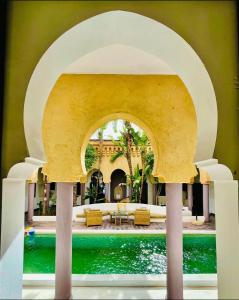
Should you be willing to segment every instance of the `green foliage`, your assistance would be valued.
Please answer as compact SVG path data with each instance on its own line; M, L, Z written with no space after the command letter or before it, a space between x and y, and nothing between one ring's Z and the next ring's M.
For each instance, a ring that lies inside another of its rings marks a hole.
M132 202L137 202L139 201L140 193L141 183L142 177L140 173L139 165L137 165L137 166L134 170L133 178L132 183L133 181L132 198Z
M120 157L124 156L124 152L123 151L119 151L117 152L111 156L110 161L111 162L113 163L114 162Z
M116 147L120 148L116 153L112 155L110 160L113 164L118 158L123 156L127 159L131 175L127 175L129 185L132 190L132 194L131 201L140 202L142 197L143 185L144 182L152 173L154 162L154 156L153 152L148 150L149 140L147 136L144 131L137 131L133 128L131 123L127 121L124 121L124 125L120 133L119 137L116 141L111 137L113 143ZM136 146L140 153L141 157L142 168L142 172L140 175L139 165L133 171L132 169L131 155L132 155L131 151L130 146ZM114 126L115 133L116 131L117 123L115 121Z
M107 129L108 123L105 124L98 129L98 138L101 142L103 140L104 136L104 131Z
M56 190L54 190L50 197L49 202L50 205L56 205L56 201L57 195L56 194Z
M114 140L114 139L111 135L110 137L112 141L113 145L119 148L121 148L121 150L118 150L123 153L124 156L127 151L127 140L125 136L126 135L121 134L118 139L119 140Z
M85 158L85 164L87 172L89 170L90 170L94 163L96 162L97 158L97 154L95 148L90 144L88 144L86 149Z
M145 159L145 168L144 172L147 179L152 173L153 168L154 164L154 155L152 151L148 151L146 154Z
M112 121L113 126L113 130L116 134L118 130L118 120L113 120L115 121Z
M90 188L88 187L85 193L85 199L90 199L90 203L94 203L94 201L97 195L97 191L96 186L91 186Z
M85 198L83 199L89 199L90 204L96 203L100 203L105 202L105 198L103 197L99 198L99 196L103 194L103 186L101 185L95 186L97 185L91 185L91 186L87 188L87 190L85 194ZM98 192L97 190L98 188Z

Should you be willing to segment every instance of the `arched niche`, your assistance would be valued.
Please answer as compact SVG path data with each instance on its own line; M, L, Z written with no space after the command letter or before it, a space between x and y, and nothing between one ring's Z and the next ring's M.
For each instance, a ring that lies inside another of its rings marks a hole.
M24 128L28 149L31 157L42 161L46 160L43 144L41 128L45 106L49 95L59 76L66 71L71 72L76 71L74 63L79 63L81 69L76 72L95 73L112 73L117 74L121 73L130 74L161 74L162 68L164 72L177 74L184 83L190 94L196 111L198 127L195 161L211 159L214 151L217 129L217 110L215 93L208 73L203 63L190 45L175 32L166 26L154 20L135 13L122 11L112 11L98 15L78 24L60 36L46 51L38 63L33 73L27 89L24 110ZM111 59L110 68L102 57L103 53L108 53L103 56ZM115 59L119 57L125 58L128 52L132 55L123 59ZM152 57L160 62L153 62ZM96 59L95 51L99 51ZM145 53L149 56L152 58L146 58ZM98 64L102 58L102 65ZM97 66L91 62L98 62ZM115 50L116 45L120 46ZM82 65L80 63L82 57Z
M49 96L45 109L42 128L42 133L47 162L42 170L48 177L50 181L67 182L85 181L86 173L84 160L86 147L91 133L105 122L118 118L128 120L138 125L144 130L150 139L155 157L153 175L165 182L190 182L191 178L195 176L196 172L193 162L195 153L197 137L197 121L193 103L191 97L184 84L177 75L129 75L63 74L57 81Z

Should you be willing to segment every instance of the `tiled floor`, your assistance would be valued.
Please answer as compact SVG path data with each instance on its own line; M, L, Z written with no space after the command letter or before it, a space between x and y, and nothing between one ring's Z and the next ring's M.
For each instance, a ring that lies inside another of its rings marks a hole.
M72 292L72 299L165 299L166 295L166 288L149 287L145 288L146 287L73 287ZM22 295L24 299L54 299L54 287L24 287ZM184 289L184 299L217 299L217 289L213 288L198 288L192 289Z
M131 223L130 224L124 223L120 225L116 225L113 223L108 222L110 221L104 221L103 225L101 226L94 226L88 227L84 224L83 223L73 222L72 227L72 229L87 230L128 230L160 230L165 229L165 226L166 227L164 222L160 223L152 223L148 226L143 226L135 225ZM212 223L207 223L200 226L196 225L194 225L191 223L184 223L183 226L184 229L188 229L197 231L198 230L215 230L215 225ZM54 229L55 227L55 222L34 222L32 226L36 228L37 229Z

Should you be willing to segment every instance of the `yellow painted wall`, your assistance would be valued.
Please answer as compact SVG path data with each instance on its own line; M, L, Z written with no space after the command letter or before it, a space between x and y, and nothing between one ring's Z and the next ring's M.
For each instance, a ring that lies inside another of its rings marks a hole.
M232 170L235 178L239 178L239 157L238 153L239 143L238 91L235 87L234 78L238 76L237 26L236 1L97 1L17 1L11 0L9 4L9 17L5 89L2 150L2 175L6 176L11 166L28 156L23 127L23 109L26 90L32 73L42 55L59 36L80 22L97 14L113 10L123 10L135 12L154 19L166 25L176 32L190 44L202 60L212 80L216 93L218 109L218 126L217 139L214 157L219 159L220 163L225 164Z
M153 175L166 182L190 182L191 178L195 176L194 158L196 143L196 135L197 125L196 116L192 100L182 81L175 75L92 75L64 74L58 79L49 96L46 106L43 119L43 140L47 161L43 169L45 175L47 175L50 181L67 182L86 181L86 174L84 162L85 151L89 138L95 130L108 121L119 118L129 120L144 129L150 140L155 156L155 161Z
M112 141L108 141L104 140L103 142L102 149L103 149L102 154L101 163L99 167L99 162L98 158L97 160L89 171L88 174L88 179L92 174L92 170L95 170L100 169L101 172L103 176L103 180L105 184L111 182L111 176L114 170L119 169L123 170L128 176L129 174L129 169L128 165L127 160L124 156L120 157L115 161L112 163L110 160L113 154L117 152L118 148L114 145ZM141 170L142 165L140 152L134 145L131 150L132 150L132 154L131 158L132 162L132 165L133 171L138 165ZM98 155L99 155L99 153L97 149L99 149L99 141L96 141L92 140L88 142L95 148ZM149 145L148 150L149 151L153 150L152 149L151 145Z

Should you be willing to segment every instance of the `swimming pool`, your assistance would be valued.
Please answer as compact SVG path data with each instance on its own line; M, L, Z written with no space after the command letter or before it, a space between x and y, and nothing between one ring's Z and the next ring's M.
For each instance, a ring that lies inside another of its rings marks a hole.
M72 274L165 274L167 266L166 257L166 237L162 234L73 234L72 251ZM216 246L215 235L200 235L195 234L191 235L184 235L183 240L183 270L185 274L208 274L216 273ZM54 273L55 269L55 235L45 235L35 234L37 235L25 237L24 250L24 273Z

